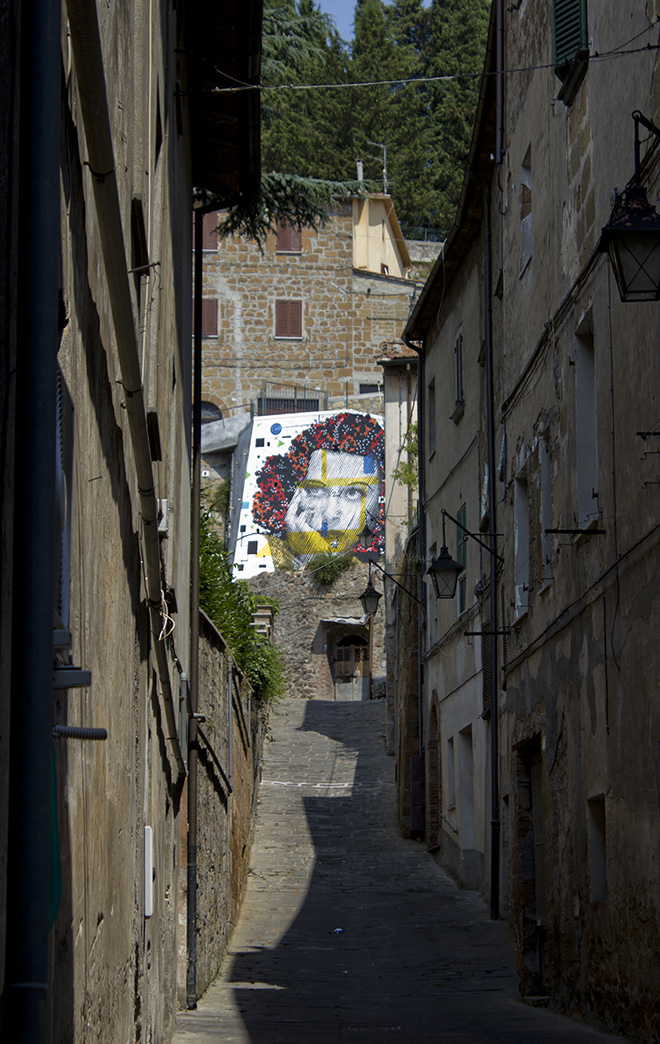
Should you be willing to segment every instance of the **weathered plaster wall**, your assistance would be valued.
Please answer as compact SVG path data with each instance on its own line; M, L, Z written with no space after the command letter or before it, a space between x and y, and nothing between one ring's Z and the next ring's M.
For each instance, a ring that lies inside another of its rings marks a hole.
M420 754L420 707L418 643L419 606L405 591L398 589L394 598L394 610L395 622L393 668L391 681L396 693L395 746L397 791L399 826L403 836L411 837L411 758ZM401 569L401 581L410 592L418 588L419 572L419 538L416 530L410 537Z
M91 687L59 691L54 704L54 723L108 728L107 742L57 741L56 750L63 894L51 940L52 1041L76 1044L83 1041L164 1040L170 1035L175 1007L177 890L180 846L179 821L182 793L154 663L143 581L143 546L136 474L101 246L76 81L63 19L62 234L62 299L67 321L58 358L73 405L73 442L70 629L72 663L92 671ZM168 528L160 543L164 591L170 593L167 659L174 700L178 708L180 672L188 670L190 350L190 177L185 138L176 134L174 33L170 27L176 16L170 5L139 3L104 8L100 20L127 266L132 266L134 200L141 200L150 261L158 268L129 280L147 407L157 413L164 460L153 464L157 498L169 500ZM145 826L154 829L154 915L144 916ZM156 147L157 111L163 138Z

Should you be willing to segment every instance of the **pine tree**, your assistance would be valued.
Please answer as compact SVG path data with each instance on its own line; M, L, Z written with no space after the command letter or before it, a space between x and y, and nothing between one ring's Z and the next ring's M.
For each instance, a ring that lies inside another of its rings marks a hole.
M483 65L490 6L489 0L431 0L431 26L433 55L429 68L430 75L437 76L453 75L458 79L443 82L433 86L432 121L434 132L434 149L438 165L434 188L438 206L437 219L440 226L448 231L453 221L467 161Z

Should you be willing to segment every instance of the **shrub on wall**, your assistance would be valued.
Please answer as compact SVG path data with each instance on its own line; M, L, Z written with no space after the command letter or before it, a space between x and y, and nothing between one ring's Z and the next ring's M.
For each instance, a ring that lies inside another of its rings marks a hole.
M317 581L325 585L329 586L346 570L352 567L355 563L355 559L352 554L344 555L322 554L311 558L307 564L307 571L311 573Z
M284 677L282 659L276 647L253 627L253 615L263 598L257 599L245 581L234 580L226 551L215 528L211 510L203 510L200 522L200 607L212 621L227 643L238 665L248 678L256 699L263 704L270 704L282 696L284 691ZM272 600L268 600L276 613L279 606Z

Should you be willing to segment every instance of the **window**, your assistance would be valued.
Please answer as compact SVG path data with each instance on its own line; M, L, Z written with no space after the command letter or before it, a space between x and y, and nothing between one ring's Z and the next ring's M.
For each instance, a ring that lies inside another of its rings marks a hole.
M202 337L212 337L217 336L218 330L218 301L214 298L202 298ZM193 301L193 320L195 312L195 301Z
M558 97L567 104L570 104L586 71L588 60L588 32L586 0L553 0L553 46L554 72L563 83Z
M434 455L436 448L436 409L435 386L435 382L433 379L428 387L428 456Z
M551 464L549 448L547 439L543 438L540 442L539 447L541 487L540 521L541 527L541 540L542 558L541 575L544 586L552 582L552 535L546 532L552 527L551 473Z
M463 405L464 401L463 376L463 334L460 332L455 344L455 406Z
M275 338L302 338L302 301L288 300L276 300L275 305Z
M266 397L259 395L257 402L257 416L271 416L286 413L300 413L317 411L321 408L319 398L301 397Z
M587 805L588 849L590 885L590 903L596 903L604 901L607 897L606 858L606 829L605 800L602 795L588 800Z
M521 234L521 274L532 257L533 247L532 200L532 179L531 156L531 147L529 147L522 164L521 169L520 210Z
M466 571L467 543L468 537L466 531L466 505L464 505L458 510L457 520L459 524L457 526L457 544L456 561L461 566L462 572L459 574L457 582L457 612L459 616L467 610L467 580Z
M428 598L427 609L427 618L429 626L429 648L433 647L437 641L438 637L438 599L436 598L434 588L430 585L425 585ZM434 542L429 549L429 556L431 561L437 557L437 544Z
M359 383L359 395L372 395L380 393L380 385L377 383Z
M598 475L596 410L595 366L593 334L589 330L590 318L582 326L576 337L576 425L577 465L577 493L578 523L580 528L585 526L598 517Z
M517 478L515 482L514 497L514 555L515 613L517 617L524 615L528 611L529 601L530 566L529 543L529 504L527 482L522 478Z
M276 251L284 253L302 253L302 229L296 227L285 220L278 220L277 232Z
M447 743L447 770L448 774L447 785L448 808L453 809L456 805L455 766L455 760L454 739L452 736Z
M203 220L203 250L217 250L218 244L218 236L217 232L218 220L218 212L212 212L204 215Z

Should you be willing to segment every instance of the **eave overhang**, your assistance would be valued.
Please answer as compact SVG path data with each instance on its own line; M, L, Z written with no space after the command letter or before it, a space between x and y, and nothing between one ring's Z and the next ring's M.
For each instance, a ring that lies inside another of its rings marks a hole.
M190 123L193 185L218 197L219 205L228 206L240 201L248 202L257 197L260 183L260 94L258 87L261 70L261 45L263 0L195 0L186 6L185 21L187 96ZM254 89L228 93L222 89L255 85Z

